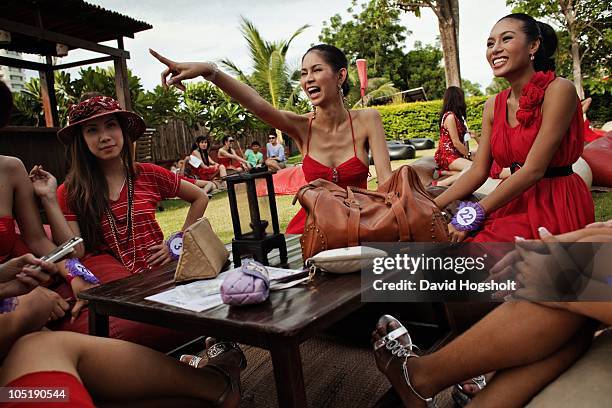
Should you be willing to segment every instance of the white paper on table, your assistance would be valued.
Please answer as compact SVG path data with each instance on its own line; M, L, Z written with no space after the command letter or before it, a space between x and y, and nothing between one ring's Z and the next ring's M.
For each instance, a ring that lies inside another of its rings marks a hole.
M226 275L227 274L240 268L234 268L222 273L213 279L201 280L178 286L167 291L147 297L145 299L168 305L185 309L196 312L201 312L205 310L211 309L219 305L223 304L220 293L220 287ZM271 267L266 267L269 273L270 280L283 278L295 274L302 272L302 270L295 270Z
M202 160L197 157L193 155L190 155L189 162L194 168L198 168L203 163Z

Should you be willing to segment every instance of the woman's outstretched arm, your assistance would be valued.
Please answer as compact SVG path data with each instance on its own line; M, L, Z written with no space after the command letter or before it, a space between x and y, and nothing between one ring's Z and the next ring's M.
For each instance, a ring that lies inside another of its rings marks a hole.
M181 81L201 76L213 83L260 119L272 127L276 128L292 137L301 148L303 141L303 135L307 133L308 119L293 112L278 110L263 98L252 88L217 69L213 64L205 62L175 62L150 49L150 53L168 67L162 72L161 79L163 86L173 85L181 89L186 89Z

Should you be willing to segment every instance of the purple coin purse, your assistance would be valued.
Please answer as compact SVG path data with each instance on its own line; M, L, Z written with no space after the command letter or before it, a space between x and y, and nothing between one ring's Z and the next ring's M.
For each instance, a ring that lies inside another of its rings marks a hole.
M244 305L261 303L267 300L269 296L269 290L270 284L267 270L262 264L251 259L243 259L241 268L228 274L222 283L220 291L223 302L230 305Z

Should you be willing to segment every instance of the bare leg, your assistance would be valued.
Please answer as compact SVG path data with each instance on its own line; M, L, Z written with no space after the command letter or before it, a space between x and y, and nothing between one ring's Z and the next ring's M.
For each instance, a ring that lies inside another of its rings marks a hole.
M472 162L464 158L458 158L449 164L449 171L458 172L449 177L443 180L438 181L437 184L439 186L449 186L453 184L461 175L463 170L471 166Z
M526 302L514 302L501 304L470 329L441 350L421 358L410 358L407 363L411 383L420 394L429 397L453 384L486 372L517 366L532 364L547 357L567 343L586 322L586 318L561 310ZM407 406L418 406L421 402L407 386L404 380L401 366L402 360L395 358L387 365L390 353L384 348L375 353L378 366L389 379ZM373 341L381 337L395 328L398 324L381 318L373 337ZM399 338L400 343L407 340Z
M277 171L281 170L281 168L277 161L273 159L269 159L265 161L265 164L270 168Z
M225 177L227 175L227 171L225 166L223 165L219 165L218 172L219 176L221 177Z
M592 342L593 330L581 330L560 349L549 356L535 363L514 368L503 370L497 373L492 382L474 398L470 407L488 407L503 406L508 408L525 406L539 391L565 371L586 351Z
M44 371L61 371L70 373L79 378L94 397L101 397L109 401L120 401L180 398L192 398L214 402L227 390L228 380L226 376L215 370L208 368L196 369L155 351L135 344L118 340L90 336L69 332L39 332L24 337L17 342L6 359L0 374L0 384L4 385L15 379L28 373ZM222 354L228 366L233 365L235 369L231 377L239 375L238 365L241 355L236 350ZM234 395L231 400L238 404Z
M214 183L210 181L202 180L196 180L196 186L197 186L203 190L206 194L208 194L213 191L216 187Z

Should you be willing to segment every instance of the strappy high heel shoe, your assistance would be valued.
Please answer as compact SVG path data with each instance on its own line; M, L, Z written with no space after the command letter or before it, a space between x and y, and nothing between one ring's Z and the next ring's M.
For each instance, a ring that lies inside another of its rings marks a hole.
M387 372L390 364L394 357L403 358L402 368L404 379L413 394L426 403L427 407L436 408L435 397L436 396L427 398L423 396L415 389L411 383L407 366L407 362L409 358L417 358L421 356L413 350L421 350L413 342L406 328L395 319L401 326L381 338L374 343L374 351L376 351L383 347L390 351L393 357L388 360L385 367L385 372ZM407 344L400 343L397 339L405 334L408 340Z
M237 343L226 341L220 341L207 348L206 350L207 364L200 367L201 357L185 354L180 357L180 361L186 363L195 368L209 368L223 375L227 380L227 386L216 401L212 402L213 406L220 407L225 406L230 396L237 391L241 396L240 381L240 377L233 377L227 369L226 365L220 364L214 361L221 355L236 349L240 354L240 362L237 364L241 371L245 369L247 365L246 357L240 348Z

